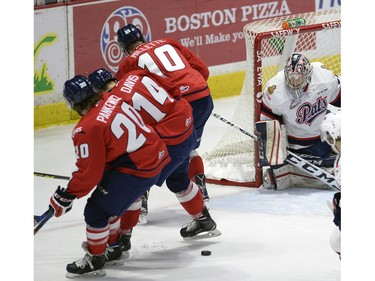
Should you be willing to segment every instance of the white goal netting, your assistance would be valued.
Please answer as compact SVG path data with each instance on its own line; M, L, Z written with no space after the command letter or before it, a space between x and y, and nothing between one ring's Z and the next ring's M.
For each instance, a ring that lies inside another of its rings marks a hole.
M335 10L323 10L316 12L293 15L257 21L245 25L243 29L246 42L247 59L246 64L246 73L242 90L237 107L233 116L222 116L249 132L254 132L254 123L259 120L259 105L256 101L257 94L262 92L267 81L283 69L286 59L294 52L300 52L306 55L311 62L320 61L337 75L341 75L341 9ZM258 163L258 154L256 145L252 139L229 125L222 138L214 148L203 156L207 181L219 184L240 185L252 187L259 187L262 183L261 169ZM281 28L284 21L302 17L306 22L304 26L286 29Z

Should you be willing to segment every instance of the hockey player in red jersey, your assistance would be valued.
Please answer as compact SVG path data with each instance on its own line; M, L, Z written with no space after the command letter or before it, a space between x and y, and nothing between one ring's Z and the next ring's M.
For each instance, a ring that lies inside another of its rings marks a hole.
M128 104L118 95L111 93L96 93L87 78L78 75L64 83L63 95L68 105L82 116L72 133L72 138L76 154L76 164L77 170L73 172L65 190L59 187L51 198L50 203L54 210L54 214L57 218L72 209L73 200L87 195L95 188L87 201L84 212L84 216L86 224L86 241L81 245L86 253L83 259L74 262L67 265L67 277L71 278L86 276L105 276L104 267L109 264L118 263L122 264L122 252L118 240L119 218L144 192L157 182L164 167L171 161L165 144L151 126L145 124L137 111Z
M182 206L193 217L193 222L181 229L181 236L185 239L208 237L220 235L215 223L210 216L198 187L188 176L189 162L189 154L196 144L196 136L193 124L192 108L186 100L173 98L174 94L178 89L174 83L167 78L163 78L157 75L144 70L131 71L124 75L121 80L117 82L110 72L104 69L98 69L89 75L89 79L98 91L106 90L121 97L139 112L146 124L153 126L167 146L171 161L164 169L156 185L161 187L165 180L167 186L177 197ZM123 247L125 251L130 250L130 238L132 229L137 223L141 205L141 201L124 214L121 220L121 227Z
M126 57L121 63L115 76L119 80L128 72L132 70L143 69L156 74L162 77L169 77L176 85L179 90L175 92L174 98L182 97L190 103L193 109L194 125L197 135L197 142L190 155L189 175L201 189L206 204L208 203L209 197L206 186L205 181L204 167L202 159L198 154L197 149L200 145L204 127L214 107L213 102L207 82L209 75L209 69L201 59L187 48L172 39L163 39L146 42L139 28L131 24L129 24L117 30L118 40L119 44Z

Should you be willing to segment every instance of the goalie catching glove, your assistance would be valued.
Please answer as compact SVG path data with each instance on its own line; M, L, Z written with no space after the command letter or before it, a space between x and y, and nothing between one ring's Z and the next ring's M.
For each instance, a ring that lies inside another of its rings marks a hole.
M65 191L65 189L59 186L58 187L54 194L50 199L50 205L54 210L54 214L57 218L71 210L73 204L73 200L77 197L75 195L69 194L69 193Z

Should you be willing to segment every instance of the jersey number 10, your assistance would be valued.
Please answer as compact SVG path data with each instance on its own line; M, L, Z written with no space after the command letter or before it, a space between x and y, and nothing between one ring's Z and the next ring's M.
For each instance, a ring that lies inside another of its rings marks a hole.
M185 68L185 65L181 58L173 46L167 44L162 46L161 46L154 49L154 53L156 57L165 70L171 72ZM149 53L144 53L139 57L138 62L138 66L143 69L147 68L151 72L156 74L160 76L164 76L162 72L154 60Z

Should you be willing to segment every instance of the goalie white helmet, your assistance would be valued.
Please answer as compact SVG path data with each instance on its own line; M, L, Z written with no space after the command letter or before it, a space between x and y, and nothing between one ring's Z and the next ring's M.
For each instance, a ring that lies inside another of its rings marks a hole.
M297 100L301 98L305 87L310 81L312 72L312 66L306 56L298 53L293 53L287 60L284 68L284 72L285 82L288 87L288 93L293 99Z
M338 112L331 112L327 114L326 115L323 120L321 126L321 140L326 142L331 146L333 151L338 154L339 153L339 149L336 144L336 141L341 139L341 110L336 111Z

